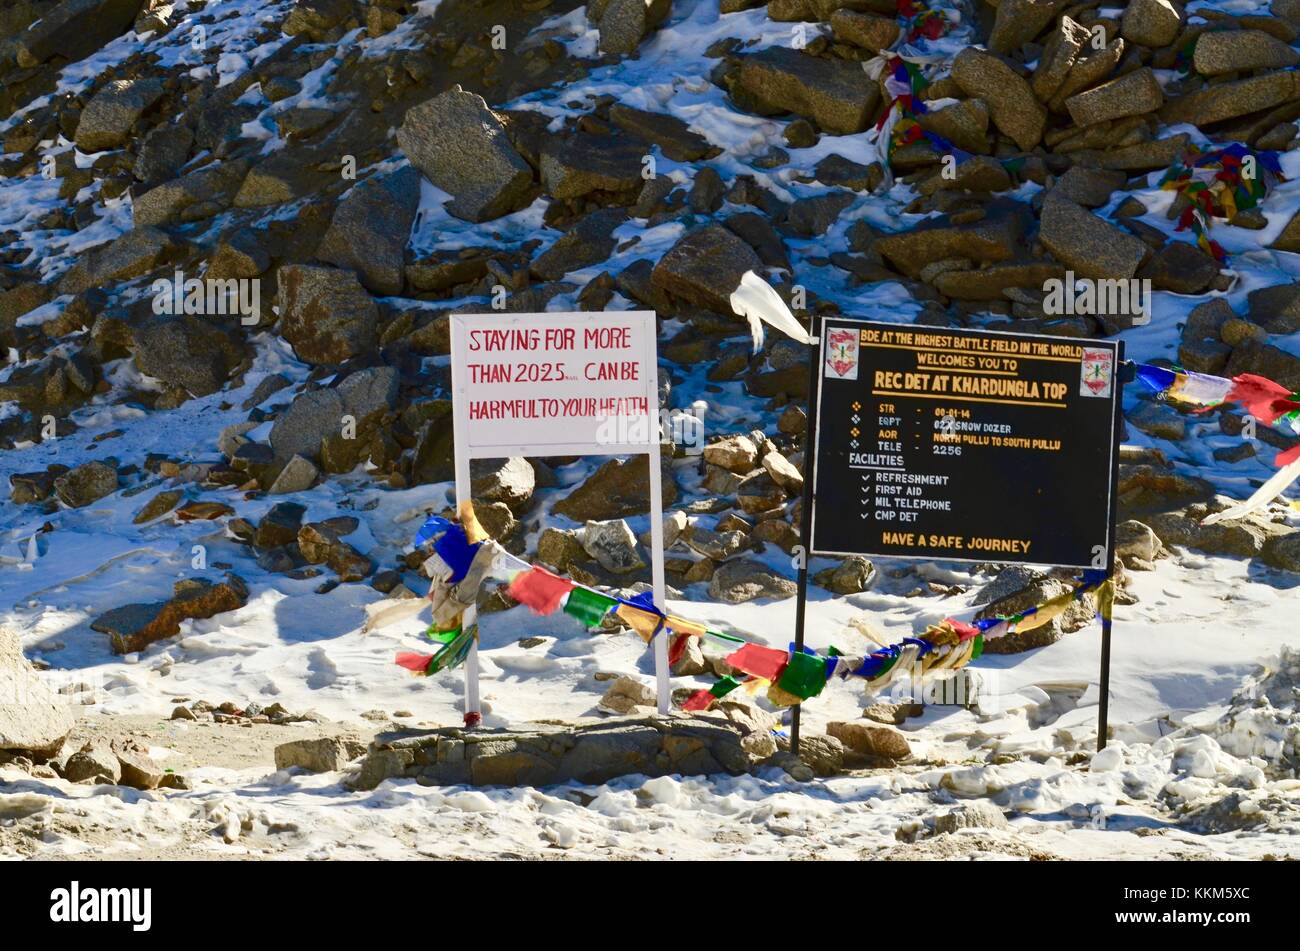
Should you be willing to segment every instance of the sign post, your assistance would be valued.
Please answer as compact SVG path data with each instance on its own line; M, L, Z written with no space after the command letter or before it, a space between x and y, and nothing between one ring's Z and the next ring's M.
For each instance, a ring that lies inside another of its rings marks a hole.
M1121 343L1035 335L877 323L830 318L824 320L809 407L810 444L804 508L805 555L865 555L908 559L1038 564L1098 570L1114 566ZM1109 627L1103 633L1102 745L1107 708ZM797 630L802 632L807 570L801 571ZM818 520L820 506L831 514Z
M666 599L664 568L657 369L657 324L653 311L597 313L453 314L450 318L451 363L457 508L471 500L471 459L526 456L648 455L653 587L656 603L662 607ZM654 650L659 712L668 713L670 697L666 638L655 637ZM466 721L477 720L480 710L476 640L466 660ZM464 623L476 622L476 609L470 608Z

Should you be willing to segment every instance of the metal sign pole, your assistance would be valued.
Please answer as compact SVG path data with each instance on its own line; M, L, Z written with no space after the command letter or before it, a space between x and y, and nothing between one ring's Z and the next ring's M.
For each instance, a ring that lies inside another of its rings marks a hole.
M802 506L800 522L800 548L798 566L797 593L794 641L796 651L803 651L805 633L809 561L811 544L812 507L814 503L813 485L815 477L816 453L817 399L821 362L824 349L820 344L821 330L817 316L813 314L810 331L813 341L809 350L809 376L804 447L804 476ZM796 757L799 753L801 705L797 704L792 709L790 750Z
M478 636L472 641L465 663L464 678L465 690L464 719L467 728L481 722L478 651ZM470 453L458 444L455 455L455 488L457 516L461 511L463 506L471 500ZM477 624L477 604L467 607L462 617L462 624L465 629ZM461 436L458 432L454 437L459 444Z
M1118 472L1123 418L1122 414L1123 392L1122 368L1124 360L1124 341L1117 341L1113 374L1114 423L1112 457L1109 546L1107 569L1107 577L1113 582L1117 542L1118 502ZM1112 620L1103 613L1101 623L1101 655L1100 662L1098 732L1097 749L1102 751L1107 746L1109 705L1112 628Z
M652 582L655 602L660 610L667 611L663 534L662 497L660 457L660 439L657 425L651 425L651 434L654 444L646 455L649 468L649 502L651 525ZM659 714L666 714L670 711L671 698L668 655L667 630L663 628L653 640L654 661L656 680L657 706Z

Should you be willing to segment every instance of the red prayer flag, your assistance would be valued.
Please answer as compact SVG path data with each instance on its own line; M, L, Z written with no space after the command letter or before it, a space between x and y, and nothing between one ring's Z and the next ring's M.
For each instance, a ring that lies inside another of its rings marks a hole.
M788 652L753 644L746 644L725 658L727 664L746 673L766 680L776 682L789 660Z
M1300 445L1298 445L1278 454L1275 458L1274 463L1276 467L1281 468L1290 464L1300 458Z
M572 581L559 577L540 567L535 566L516 576L510 584L509 593L511 597L541 615L548 615L559 609L562 599L575 587Z
M395 661L398 665L410 670L420 673L424 673L433 659L433 655L422 654L411 652L399 652L396 656Z
M1292 394L1287 388L1264 377L1252 374L1242 374L1233 378L1233 386L1226 397L1228 401L1241 403L1245 410L1266 424L1271 424L1281 416L1293 409L1300 408L1300 404L1293 403L1288 399Z
M960 640L964 641L976 637L980 632L978 628L974 626L952 618L948 618L943 622L951 627L958 633Z
M697 711L706 710L716 698L708 689L702 689L691 695L682 705L681 709L688 711Z
M682 634L677 634L670 643L668 660L670 665L675 665L685 652L688 640L688 635Z

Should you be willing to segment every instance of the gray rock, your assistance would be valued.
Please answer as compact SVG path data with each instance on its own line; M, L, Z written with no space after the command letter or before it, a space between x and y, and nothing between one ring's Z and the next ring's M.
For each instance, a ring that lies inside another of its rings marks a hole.
M849 9L838 9L831 15L830 22L835 39L870 51L874 53L879 53L892 47L899 37L900 29L897 19Z
M165 182L135 197L132 202L133 221L136 227L186 223L211 217L229 209L245 178L250 166L246 160L229 160L214 163L170 181Z
M1052 187L1051 192L1057 196L1067 198L1086 208L1100 207L1108 203L1113 192L1123 187L1128 178L1122 171L1073 166Z
M140 325L132 335L135 365L143 373L170 385L180 387L195 397L206 396L221 389L244 357L244 347L218 326L213 317L186 316L155 318Z
M1122 232L1068 199L1051 194L1043 202L1039 240L1059 260L1079 276L1094 279L1131 279L1150 253L1149 247L1137 238Z
M303 516L306 510L302 504L290 502L283 502L275 504L260 521L257 526L253 541L254 547L263 550L284 546L297 541Z
M408 110L398 133L399 146L417 168L435 185L453 196L446 209L457 217L474 222L487 221L518 210L530 201L532 170L510 143L499 117L489 109L482 97L456 86Z
M1022 150L1029 151L1041 140L1046 121L1046 111L1036 98L1028 82L1019 74L995 55L972 47L966 47L953 61L951 76L968 96L978 98L987 103L992 120L998 129L1013 139Z
M1288 284L1276 284L1251 291L1247 298L1249 319L1270 334L1287 335L1300 329L1300 283L1293 282ZM1218 326L1220 330L1233 315L1229 312Z
M791 204L787 211L782 227L787 233L804 238L821 237L837 221L841 213L857 200L854 194L846 192L831 192L798 200Z
M320 474L319 469L308 459L299 455L294 455L276 477L269 489L268 494L276 495L304 491L314 485Z
M274 748L274 761L277 769L301 768L313 773L341 771L351 761L364 753L364 745L354 740L340 737L323 737L295 740L279 744Z
M710 583L710 597L731 604L743 603L761 598L782 599L793 597L797 592L797 585L792 581L780 575L761 562L751 559L736 559L722 564L715 572Z
M1261 559L1270 565L1291 572L1300 573L1300 532L1291 532L1270 538L1261 552Z
M116 784L120 781L122 768L117 756L113 751L109 743L102 740L93 740L87 742L82 748L70 756L61 771L64 778L71 782L83 782L101 779L107 780L108 784Z
M1031 79L1031 88L1040 101L1049 102L1061 88L1073 67L1090 41L1091 32L1067 15L1063 15L1046 42L1041 56Z
M256 234L248 229L240 229L223 238L210 259L205 278L213 280L254 278L266 272L271 263L269 255Z
M75 265L64 274L57 286L60 294L78 294L93 288L101 287L143 276L180 257L186 247L184 243L157 228L141 227L127 232L111 242L83 253Z
M1182 415L1167 405L1153 401L1145 401L1140 403L1126 415L1128 422L1138 429L1157 438L1178 441L1186 435L1186 423Z
M612 459L605 463L580 486L554 505L553 512L581 523L594 520L606 520L644 514L649 511L649 479L648 456L640 455L626 460ZM665 458L663 469L661 503L666 510L677 500L677 488Z
M371 292L382 295L395 295L401 292L403 284L404 252L420 200L420 176L416 168L408 166L381 178L371 178L357 185L339 204L317 251L317 257L324 262L357 271L361 282Z
M952 225L945 217L930 219L909 230L885 236L875 241L874 248L896 268L910 277L919 277L924 266L939 261L963 259L984 263L998 262L1013 256L1022 238L1022 224L1016 216L991 210L987 216L971 224Z
M1149 570L1154 567L1153 563L1163 550L1159 539L1151 528L1143 522L1135 520L1128 520L1118 525L1115 546L1116 557L1122 561L1126 568L1137 570Z
M980 98L972 98L939 108L934 108L918 118L920 125L927 131L940 135L949 140L957 147L976 154L986 153L990 151L988 128L990 117L988 105Z
M280 267L279 273L280 333L291 345L299 359L309 363L337 364L372 350L376 345L377 306L350 270L293 264Z
M157 79L113 80L105 84L85 106L77 126L75 141L81 152L92 153L121 146L143 113L163 96L163 83Z
M1152 70L1144 67L1109 81L1097 87L1074 95L1065 100L1065 105L1073 121L1081 126L1099 123L1154 111L1160 108L1164 102L1163 91Z
M57 755L76 720L73 709L64 698L51 692L38 677L23 655L17 633L0 627L0 751L18 753L43 761Z
M345 411L342 397L337 389L321 389L302 392L293 401L289 408L275 420L268 439L277 458L286 461L295 454L314 459L319 457L322 441L341 432Z
M143 138L132 172L135 178L148 185L154 185L172 177L177 169L181 168L189 157L194 141L193 131L183 123L158 125Z
M659 146L668 158L681 162L691 162L706 158L716 150L703 135L691 130L688 124L672 115L644 111L619 103L614 103L609 110L610 120L625 131Z
M99 461L90 461L79 466L54 480L55 493L63 503L71 507L84 507L117 491L117 473L114 468Z
M935 818L934 829L936 834L951 834L963 829L1009 829L1010 825L1000 809L991 802L976 800L960 806Z
M638 142L580 134L567 138L552 138L542 146L539 161L541 182L547 194L556 199L573 199L596 193L624 193L641 190L644 182L642 161L647 150Z
M768 114L794 113L809 120L826 132L841 135L860 133L869 128L879 104L879 91L857 62L825 59L782 46L774 46L744 57L735 78L734 96L738 92L746 105Z
M867 557L854 555L846 558L836 567L819 572L815 577L815 583L838 595L849 595L859 593L871 587L877 579L877 568Z
M622 574L642 568L646 565L637 551L637 539L627 523L622 519L603 521L591 521L585 525L579 536L580 542L586 552L608 571Z
M895 761L908 758L912 753L905 735L891 727L879 725L862 720L829 722L826 727L826 733L840 741L846 749L856 753Z
M1201 33L1197 40L1192 63L1197 74L1210 76L1233 72L1245 72L1262 69L1274 69L1290 67L1300 62L1300 54L1280 39L1264 31L1245 29L1241 30L1214 30Z
M352 416L359 423L369 420L376 415L396 407L399 390L400 375L394 367L371 367L351 373L336 387L345 413Z
M671 11L671 0L609 0L598 22L599 34L599 50L604 53L624 55L634 53L642 40L661 25Z
M1169 125L1186 122L1202 127L1247 114L1272 108L1293 99L1297 95L1296 72L1289 70L1263 73L1236 81L1215 83L1168 101L1159 114L1162 121Z
M512 511L523 511L531 502L536 486L536 472L528 460L521 457L504 459L477 459L471 461L471 495L477 501L505 503Z
M1159 250L1155 252L1138 273L1139 279L1151 279L1153 289L1193 295L1205 292L1219 272L1219 266L1213 257L1200 250L1195 244L1183 241L1171 241Z
M63 0L17 38L17 58L20 66L30 68L58 54L71 62L79 61L120 35L133 23L141 8L142 0Z
M605 261L618 243L612 232L627 219L626 212L620 208L605 208L593 212L583 218L530 264L532 274L544 280L558 280L571 271L579 270Z
M1124 12L1121 23L1121 35L1126 41L1153 48L1166 46L1173 42L1181 28L1182 16L1178 8L1169 0L1130 0Z
M993 25L988 38L988 50L998 54L1010 54L1016 52L1025 44L1030 42L1047 27L1055 14L1066 5L1062 0L1003 0L998 5Z
M663 256L653 270L651 281L654 286L687 302L702 306L721 314L732 314L729 296L738 287L744 272L761 269L762 263L752 248L730 230L718 225L710 225L686 234Z

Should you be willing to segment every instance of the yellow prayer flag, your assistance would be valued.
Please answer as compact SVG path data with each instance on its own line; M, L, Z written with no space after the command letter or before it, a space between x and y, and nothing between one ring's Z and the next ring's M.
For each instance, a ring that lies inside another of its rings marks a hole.
M660 618L652 613L628 604L620 604L615 613L623 620L647 643L651 641L659 624Z
M472 545L484 541L490 537L476 518L472 501L466 500L458 506L458 518L467 538L468 543Z

